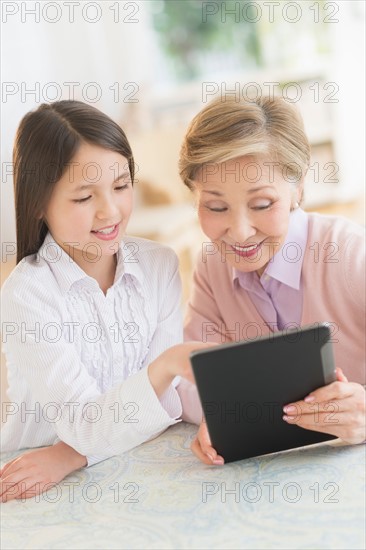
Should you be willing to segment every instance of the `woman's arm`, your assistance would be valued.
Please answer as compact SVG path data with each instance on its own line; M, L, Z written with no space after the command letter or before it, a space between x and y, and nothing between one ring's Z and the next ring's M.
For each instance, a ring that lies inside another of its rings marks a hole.
M193 277L193 281L191 295L187 308L184 325L184 340L190 340L201 341L205 343L210 341L219 344L224 343L228 341L227 335L222 332L225 325L221 316L217 299L210 284L209 269L211 265L211 273L215 272L214 265L210 264L210 257L204 262L199 254L197 260Z

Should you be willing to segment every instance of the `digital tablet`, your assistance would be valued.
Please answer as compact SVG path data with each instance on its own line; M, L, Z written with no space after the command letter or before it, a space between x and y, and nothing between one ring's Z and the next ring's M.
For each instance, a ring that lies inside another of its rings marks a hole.
M283 420L283 406L303 399L312 391L336 380L333 353L329 327L325 324L318 324L291 331L287 330L253 340L221 345L191 353L190 359L213 448L228 462L294 448L333 439L335 436L305 429ZM331 409L329 415L329 422L335 422L334 416ZM317 410L315 403L314 410L315 419Z

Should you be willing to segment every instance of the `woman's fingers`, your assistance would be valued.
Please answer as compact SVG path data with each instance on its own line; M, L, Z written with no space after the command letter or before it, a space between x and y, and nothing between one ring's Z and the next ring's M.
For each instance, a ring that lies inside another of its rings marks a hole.
M224 464L224 459L218 455L216 451L212 446L206 423L205 421L202 421L198 431L196 439L193 442L191 448L193 453L202 461L206 464L220 465Z
M336 370L336 376L338 381L344 382L348 382L348 380L346 376L344 375L343 370L339 367L337 367Z
M353 386L360 386L357 384L337 381L325 386L317 389L307 396L302 400L288 404L283 407L284 412L291 415L311 413L316 409L319 410L319 407L323 407L327 404L332 403L336 403L339 401L353 396L355 390L360 391Z
M366 405L365 401L366 395L364 388L359 384L348 382L342 382L338 381L315 391L303 401L300 401L287 405L283 408L284 414L283 420L291 424L295 424L303 428L334 435L349 443L356 444L365 441L366 434L365 419L365 415Z
M296 416L309 414L310 415L321 413L336 414L338 413L357 410L364 411L365 405L365 391L361 385L354 383L335 382L327 386L318 389L313 392L303 400L288 404L283 407L283 411L286 415L295 417Z
M191 449L197 458L203 462L208 465L212 465L212 459L209 458L206 453L203 452L199 441L198 438L195 438L191 445Z

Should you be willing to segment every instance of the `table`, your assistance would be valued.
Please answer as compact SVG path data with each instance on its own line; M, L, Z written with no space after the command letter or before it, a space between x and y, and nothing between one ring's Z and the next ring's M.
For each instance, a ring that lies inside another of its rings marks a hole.
M37 500L13 501L2 505L2 549L123 549L128 548L175 549L225 548L262 549L266 548L291 549L327 548L336 549L362 549L365 544L365 445L350 446L334 441L290 451L249 459L219 467L205 466L192 455L189 448L197 427L179 422L157 438L122 455L111 458L92 467L80 470L69 476L58 486L50 489ZM2 456L3 463L17 453Z

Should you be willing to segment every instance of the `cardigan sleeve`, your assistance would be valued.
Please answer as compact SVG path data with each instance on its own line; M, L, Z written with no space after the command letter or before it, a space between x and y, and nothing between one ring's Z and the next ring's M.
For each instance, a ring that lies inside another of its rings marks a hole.
M184 326L184 339L205 342L209 342L222 343L226 341L224 322L220 314L214 292L210 283L209 274L210 265L209 260L204 263L199 256L193 278L193 286L190 299L187 308Z
M184 336L185 341L196 341L222 343L226 341L224 323L220 314L214 294L209 281L209 269L208 262L203 262L200 255L197 260L196 267L193 278L193 286L185 317ZM198 424L202 421L203 413L196 386L185 379L181 379L177 389L179 395L181 400L183 412L182 419L190 423Z
M366 308L366 300L365 296L366 292L365 277L365 258L366 254L365 245L365 239L362 228L349 235L344 247L342 265L343 265L345 282L351 298L356 307L359 308L362 313L364 313Z

